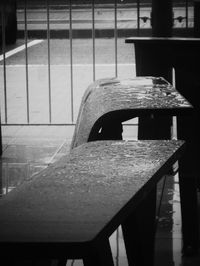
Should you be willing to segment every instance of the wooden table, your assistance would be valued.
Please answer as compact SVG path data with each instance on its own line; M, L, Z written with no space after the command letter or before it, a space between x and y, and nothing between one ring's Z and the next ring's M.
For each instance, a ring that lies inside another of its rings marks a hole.
M104 266L114 265L108 238L117 228L120 224L122 225L127 254L130 265L153 265L155 221L155 206L152 202L157 183L182 154L185 145L183 141L154 140L156 141L104 141L90 142L73 149L70 154L63 157L30 180L25 181L22 185L16 188L0 199L0 260L20 260L24 259L39 260L57 259L66 263L66 259L83 258L85 265L99 265ZM144 213L142 221L135 220L134 211L145 203L148 211ZM142 243L138 242L137 234L148 232Z
M199 225L197 209L197 186L200 190L199 161L200 140L199 113L199 98L198 93L200 86L199 64L200 60L200 38L170 38L158 37L146 38L126 38L126 43L134 43L136 63L136 74L139 76L154 75L159 75L164 77L170 82L172 82L172 71L175 70L175 83L177 91L183 95L194 107L193 116L177 116L177 130L178 138L186 140L187 144L187 151L180 161L180 170L179 179L181 190L181 204L183 220L183 237L184 241L183 252L186 254L196 253L199 246L199 234L198 229ZM170 137L170 133L171 117L166 117L164 120L159 116L154 119L154 127L159 129L164 127L165 130L158 132L157 138L166 138ZM148 138L147 129L151 124L150 118L144 117L139 118L139 138L144 139Z

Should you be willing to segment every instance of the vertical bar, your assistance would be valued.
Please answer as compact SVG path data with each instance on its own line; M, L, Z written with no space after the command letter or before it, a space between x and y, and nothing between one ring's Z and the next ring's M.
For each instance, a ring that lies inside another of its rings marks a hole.
M4 102L5 108L4 106L5 110L5 123L7 124L8 117L7 116L7 84L6 67L6 58L5 54L6 46L6 41L5 24L5 3L3 3L2 8L2 45L3 61L3 71L4 87Z
M2 44L3 62L3 70L4 88L4 99L5 117L5 123L7 123L7 92L6 75L6 69L5 46L5 13L5 7L3 2L2 6L2 10L0 12L2 12L1 16L2 22ZM0 112L0 156L1 156L3 152L2 141L1 121L1 109Z
M27 106L27 122L29 125L30 119L29 102L29 84L28 67L28 44L27 46L28 39L27 22L27 0L23 0L25 1L24 4L24 15L25 31L25 58L26 78L26 94L27 100L26 98L27 102L26 100Z
M93 80L94 82L96 78L95 63L95 59L96 61L95 54L95 0L92 0L92 44L93 52L92 50L93 56Z
M117 0L115 0L114 7L114 25L115 23L114 27L114 31L115 47L115 75L117 78L118 74L118 63L117 52L118 54L117 47L118 49L117 42L118 35L117 32Z
M140 0L137 0L137 36L140 36Z
M0 174L1 172L0 179L0 199L3 195L3 189L4 191L3 184L3 163L0 163Z
M7 163L5 167L5 194L8 194L9 190L9 164Z
M194 33L194 37L200 37L200 1L195 0L194 3L194 29L193 27Z
M51 74L50 59L50 55L51 57L50 52L50 25L49 8L49 0L46 0L47 14L47 34L48 50L48 82L49 96L48 94L49 98L49 123L51 123L52 119L52 114L51 97Z
M186 27L188 30L188 0L185 0L185 11L186 23Z
M119 226L116 231L116 262L115 260L116 264L115 262L116 266L119 266Z
M73 55L72 38L73 38L72 33L72 0L69 0L69 11L70 27L69 33L70 43L70 67L71 83L71 118L73 124L74 119L74 115L73 98Z

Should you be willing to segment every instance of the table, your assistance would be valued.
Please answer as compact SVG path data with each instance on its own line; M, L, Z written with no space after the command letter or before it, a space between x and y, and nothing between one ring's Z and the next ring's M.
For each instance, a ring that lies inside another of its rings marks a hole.
M199 102L198 93L200 85L199 65L200 59L200 38L174 38L156 37L148 38L136 37L126 38L126 43L133 43L135 48L136 68L136 74L140 76L152 75L155 76L159 75L164 77L170 82L172 82L173 68L175 72L175 82L177 91L181 93L194 107L194 111L193 115L184 117L180 116L177 117L177 133L179 139L185 139L187 143L187 151L180 162L180 185L182 202L181 206L183 219L183 236L184 242L183 251L185 254L197 251L199 245L198 230L197 195L197 187L200 188L200 180L198 168L199 160L200 141L199 112ZM139 123L139 138L142 139L149 138L145 132L151 123L149 118L140 118ZM159 115L154 122L154 127L159 128L165 127L170 128L171 118L169 117L162 121ZM169 130L164 130L158 133L157 138L166 138L170 137Z
M177 161L184 151L185 145L183 141L153 140L151 141L99 141L86 143L73 149L70 154L63 157L38 174L32 179L25 182L0 199L0 260L5 259L15 260L19 259L57 259L66 263L66 259L83 258L85 265L114 266L108 238L117 228L121 223L123 230L127 254L130 265L153 265L155 229L155 208L154 193L157 183L172 165ZM139 221L135 220L134 211L143 204L147 204L147 211L143 213L143 219ZM143 242L138 242L139 236L143 232L147 233Z

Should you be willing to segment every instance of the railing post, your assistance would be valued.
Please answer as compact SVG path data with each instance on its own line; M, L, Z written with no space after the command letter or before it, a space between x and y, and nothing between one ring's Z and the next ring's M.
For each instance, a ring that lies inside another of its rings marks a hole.
M200 37L200 0L195 0L194 3L194 37Z
M152 22L152 36L157 37L169 37L172 35L173 17L172 0L166 0L162 1L158 0L152 0L152 18L151 16Z

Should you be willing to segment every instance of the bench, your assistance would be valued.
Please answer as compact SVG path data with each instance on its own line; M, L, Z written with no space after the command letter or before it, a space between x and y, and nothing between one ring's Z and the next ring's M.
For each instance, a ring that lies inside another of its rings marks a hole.
M183 141L167 140L150 140L148 141L98 141L85 143L73 149L70 154L63 157L35 176L32 180L28 180L0 199L0 263L4 265L12 265L12 261L35 260L36 262L42 260L46 261L55 259L62 263L58 265L65 265L67 259L83 259L85 266L97 265L106 266L114 265L108 237L116 230L118 226L122 225L126 249L129 265L153 265L153 246L155 227L155 193L156 185L166 172L179 158L186 147ZM146 204L147 212L144 212L141 223L135 219L134 212L141 204ZM149 234L143 243L137 242L137 237L143 230Z

